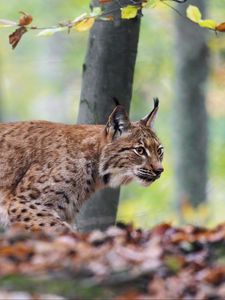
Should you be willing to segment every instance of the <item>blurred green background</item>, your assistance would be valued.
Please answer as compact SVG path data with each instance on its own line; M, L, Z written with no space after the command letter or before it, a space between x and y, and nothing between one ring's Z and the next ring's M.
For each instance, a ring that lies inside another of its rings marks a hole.
M60 122L75 123L77 116L81 86L82 68L86 50L88 36L88 32L79 33L72 30L71 34L59 33L49 38L37 37L37 31L28 32L14 52L8 42L8 36L13 29L1 29L0 34L0 117L2 122L37 119L43 119ZM118 220L130 222L142 227L149 227L158 222L171 222L176 225L179 221L173 200L174 190L173 162L172 141L172 103L174 95L174 81L175 77L174 68L174 11L163 4L156 8L144 10L134 82L131 110L131 119L137 120L144 116L152 108L152 97L157 96L161 99L160 112L155 126L158 134L165 147L165 154L164 163L165 171L161 179L148 188L142 187L134 183L122 189L118 216ZM225 33L217 35L213 32L209 32L209 45L211 52L211 67L207 90L207 108L210 119L209 130L209 163L208 202L195 209L189 205L184 206L183 211L185 223L192 222L211 226L223 221L225 217L225 198L224 194L225 178L225 87L224 83L225 73ZM12 0L8 1L2 0L0 4L0 19L18 20L20 10L32 14L34 20L32 25L45 26L54 25L63 20L72 20L83 12L89 11L89 1L85 0L80 2L73 0L48 0L44 1ZM225 1L216 0L209 1L208 16L219 22L223 22L225 14Z

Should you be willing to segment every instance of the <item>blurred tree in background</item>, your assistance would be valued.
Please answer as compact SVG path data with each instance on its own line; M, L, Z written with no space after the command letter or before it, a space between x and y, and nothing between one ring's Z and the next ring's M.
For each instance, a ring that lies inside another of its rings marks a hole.
M176 183L175 192L175 199L178 206L185 205L185 202L190 202L194 207L205 201L207 197L207 165L208 143L208 134L207 125L208 121L206 109L206 89L208 73L209 57L209 51L207 43L207 31L198 27L194 24L189 23L177 14L175 22L176 33L175 60L176 73L175 76L176 80L174 108L173 109L174 154ZM206 16L206 0L196 0L194 1L189 1L183 5L177 5L177 9L184 15L187 7L191 4L199 7L204 16Z

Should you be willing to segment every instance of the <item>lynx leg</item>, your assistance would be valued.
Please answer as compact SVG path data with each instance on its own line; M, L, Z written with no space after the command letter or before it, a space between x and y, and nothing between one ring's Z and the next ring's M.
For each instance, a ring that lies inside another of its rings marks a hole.
M46 209L46 207L38 206L32 203L26 203L19 198L13 197L10 205L8 211L9 222L9 226L15 223L19 224L27 230L31 231L42 230L50 232L59 233L67 232L72 230L69 224L61 220L59 216L54 212L49 209Z
M4 227L8 226L9 222L8 210L10 203L10 192L9 192L6 190L0 189L0 225Z

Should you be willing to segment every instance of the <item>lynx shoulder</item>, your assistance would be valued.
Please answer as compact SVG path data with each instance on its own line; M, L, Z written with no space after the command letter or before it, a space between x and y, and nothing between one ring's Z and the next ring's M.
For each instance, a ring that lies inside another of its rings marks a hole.
M142 185L147 186L159 178L163 170L162 164L163 148L158 138L152 129L152 125L158 109L158 99L154 100L154 108L146 117L137 122L131 122L122 106L117 106L109 117L107 125L68 125L41 121L23 122L4 124L0 124L0 221L5 226L9 226L14 223L19 223L27 230L45 229L59 232L71 226L75 220L75 217L83 203L97 190L107 187L117 187L135 180L139 181Z

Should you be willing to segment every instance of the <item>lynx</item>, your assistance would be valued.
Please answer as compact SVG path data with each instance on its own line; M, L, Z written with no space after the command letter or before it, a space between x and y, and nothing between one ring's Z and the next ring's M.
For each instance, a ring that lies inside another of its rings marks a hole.
M154 98L154 108L146 117L137 122L131 122L124 108L118 104L111 114L106 125L68 125L43 121L35 121L0 124L0 220L2 225L7 227L17 222L26 229L30 231L44 229L59 232L63 231L67 228L72 230L76 215L85 201L97 190L107 187L117 187L128 183L135 179L145 186L149 185L157 179L163 171L162 163L163 153L163 147L153 130L152 125L158 109L159 100Z

